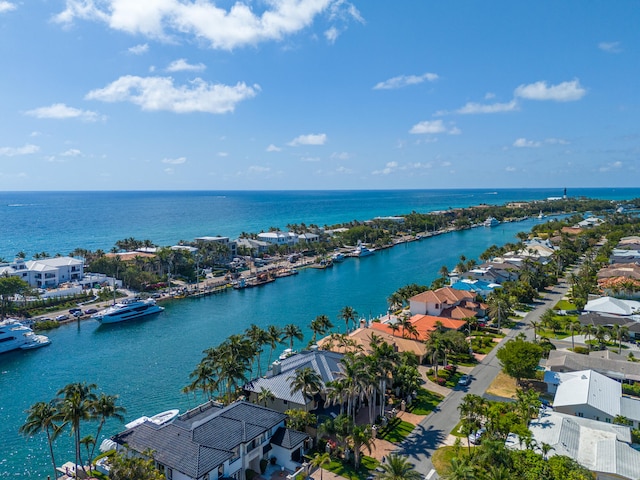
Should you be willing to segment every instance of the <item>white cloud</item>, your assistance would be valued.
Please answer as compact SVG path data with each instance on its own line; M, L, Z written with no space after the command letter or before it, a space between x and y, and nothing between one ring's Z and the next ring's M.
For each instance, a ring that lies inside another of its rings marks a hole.
M599 170L601 172L605 172L610 171L616 169L620 169L623 165L624 164L620 161L616 161L600 167Z
M16 5L10 2L6 1L2 0L4 1L0 1L0 13L2 13L14 10L17 8Z
M66 151L61 153L60 155L66 157L75 157L81 155L82 153L80 150L76 149L70 149Z
M141 55L147 52L148 52L149 48L148 43L143 43L145 44L139 44L129 48L128 52L134 55Z
M300 158L300 161L308 163L311 163L320 162L320 158L318 157L306 157L306 156Z
M484 97L485 100L490 100L496 97L496 95L495 94L491 92L487 92Z
M349 2L330 0L288 0L257 2L250 4L239 2L224 2L232 4L228 10L217 6L212 0L204 0L185 2L181 0L155 0L151 1L105 0L98 2L91 0L66 0L66 9L54 17L54 21L67 24L79 19L105 22L110 28L138 35L142 35L152 38L169 38L175 33L189 35L196 39L208 41L212 48L230 50L240 47L258 44L265 41L278 41L289 35L295 34L312 24L315 18L329 9L342 12L339 19L352 18L358 20L359 13ZM257 11L263 4L265 8L261 11Z
M330 27L332 28L327 29L324 33L325 38L327 39L329 43L334 44L337 39L340 33L337 28L333 27Z
M267 173L271 171L271 168L267 167L259 166L257 166L253 165L255 166L250 166L248 169L248 173L251 174L260 174Z
M272 144L270 144L266 149L267 152L279 152L282 150L281 148L276 146Z
M33 154L39 151L40 149L37 145L28 144L22 147L0 147L0 156L5 156L9 157L25 155Z
M513 172L517 171L516 167L512 166L508 166L504 169L508 172Z
M224 152L222 151L217 153L217 156L221 157L225 158L223 157L228 157L228 152Z
M346 152L335 152L331 154L330 158L333 159L342 160L342 161L350 159L350 155Z
M171 167L168 167L163 170L166 174L171 175L173 175L175 173L175 169Z
M68 106L63 103L57 103L47 107L42 107L27 111L25 114L31 116L41 119L61 119L78 118L84 121L96 121L98 118L98 113L91 111L83 110Z
M616 41L617 42L601 42L597 45L599 49L608 53L618 53L622 52L621 46L620 42Z
M290 146L309 145L324 145L327 140L327 135L323 133L324 134L315 134L301 135L296 138L287 144Z
M426 73L418 76L416 75L405 75L399 76L377 83L373 88L374 90L389 89L397 89L412 85L423 83L424 81L435 82L439 77L436 73Z
M525 148L536 148L541 146L541 143L537 141L528 140L524 138L518 138L513 144L514 147Z
M463 114L487 114L509 112L518 110L518 106L517 101L513 100L507 103L482 104L473 102L469 102L462 107L452 112L440 111L435 114L438 116L445 115L450 113Z
M554 145L566 145L570 144L570 142L564 139L558 138L548 138L543 141L547 144Z
M205 65L201 63L195 64L189 64L185 59L181 58L172 62L166 69L168 72L189 71L202 71L206 69Z
M532 100L549 100L561 102L580 100L586 93L586 89L582 87L577 79L572 81L563 82L557 85L548 86L546 81L539 81L531 84L518 86L514 92L514 96Z
M187 161L186 157L181 157L173 159L169 158L162 159L162 163L176 165L183 164Z
M202 112L216 114L232 112L238 102L254 97L260 89L259 85L248 86L244 83L239 83L234 86L218 84L210 84L199 78L191 81L189 85L175 86L172 77L142 77L129 75L121 77L104 88L94 90L88 93L85 98L107 102L116 102L127 101L140 106L143 110L154 111L164 110L179 113Z
M351 174L354 172L353 170L343 166L340 166L336 168L336 172L340 174Z
M442 120L434 120L432 121L422 121L415 125L410 129L409 133L414 134L437 134L444 133L452 135L457 135L461 133L461 130L457 127L453 125L450 127L446 126Z

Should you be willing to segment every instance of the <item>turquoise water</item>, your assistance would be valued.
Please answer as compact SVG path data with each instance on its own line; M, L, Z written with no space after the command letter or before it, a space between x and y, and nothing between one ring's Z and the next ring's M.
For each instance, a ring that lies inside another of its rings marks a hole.
M52 399L61 387L71 382L84 381L96 383L103 392L120 395L122 404L127 408L127 420L173 408L184 410L197 404L194 399L181 393L181 388L189 382L188 375L201 358L204 349L218 344L231 334L241 332L252 323L260 325L296 323L304 329L306 339L295 347L304 346L310 337L309 324L317 315L325 314L335 321L336 330L344 331L344 324L337 319L338 311L346 305L352 306L364 317L375 316L386 312L386 298L398 288L410 283L430 284L443 264L452 269L462 252L468 258L475 258L490 245L514 241L516 232L529 230L536 220L452 233L384 250L364 259L350 259L328 270L308 270L260 288L228 292L204 298L179 300L167 303L165 312L150 319L102 327L92 320L64 326L50 333L52 345L36 351L11 353L0 356L0 477L25 477L44 478L50 471L47 445L44 437L26 440L16 433L25 419L24 410L37 401ZM72 459L73 453L69 437L65 435L58 440L56 448L59 463ZM50 226L49 237L72 250L77 239ZM144 222L138 225L143 238L158 239L151 234L155 229ZM361 219L396 212L387 210L377 214L363 207ZM113 423L107 426L104 436L116 433L123 426ZM281 219L285 226L289 221L322 223L308 219L293 220L297 213L289 211L291 220ZM139 214L122 212L121 217L129 222ZM225 232L199 230L201 226L191 225L200 234ZM132 233L117 234L116 239L137 234ZM9 238L18 238L17 232L9 232ZM273 205L269 210L288 210ZM96 237L96 243L110 241ZM348 211L343 216L357 218ZM178 233L178 238L194 237ZM83 435L96 432L85 429ZM30 238L23 233L22 242Z

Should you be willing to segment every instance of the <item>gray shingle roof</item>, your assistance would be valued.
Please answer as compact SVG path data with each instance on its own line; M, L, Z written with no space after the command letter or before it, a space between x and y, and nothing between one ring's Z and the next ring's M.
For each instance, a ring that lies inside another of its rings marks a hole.
M280 362L281 373L276 375L254 379L244 387L245 390L258 393L264 388L271 391L278 399L285 400L302 405L306 403L301 392L297 391L291 394L291 381L297 371L302 369L308 367L315 371L321 378L323 386L328 382L336 379L336 376L341 370L340 360L343 358L343 354L335 352L323 350L316 350L314 351L304 351L289 357Z
M287 428L281 427L276 432L271 439L271 443L282 447L290 450L294 448L304 442L309 436L305 433L293 430Z
M149 422L142 423L115 436L113 441L141 453L149 449L154 452L154 460L192 478L199 478L235 456L233 450L239 445L250 441L285 421L286 415L248 402L237 402L223 408L218 404L210 402L180 416L173 422L159 426Z

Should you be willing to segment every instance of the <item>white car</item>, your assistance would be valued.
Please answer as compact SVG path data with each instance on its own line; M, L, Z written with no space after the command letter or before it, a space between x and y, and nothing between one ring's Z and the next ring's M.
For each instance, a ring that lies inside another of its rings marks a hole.
M486 431L487 430L483 427L476 431L476 432L469 435L468 439L471 444L475 445L480 443L482 437Z

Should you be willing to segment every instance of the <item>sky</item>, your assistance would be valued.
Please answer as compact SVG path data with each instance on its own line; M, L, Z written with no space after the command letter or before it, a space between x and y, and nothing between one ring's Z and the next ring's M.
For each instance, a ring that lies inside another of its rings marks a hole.
M638 187L640 177L640 4L635 0L444 1L318 0L0 0L0 189L5 191L72 190L273 190L585 187Z

